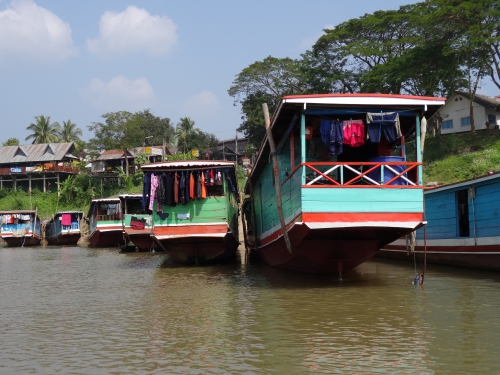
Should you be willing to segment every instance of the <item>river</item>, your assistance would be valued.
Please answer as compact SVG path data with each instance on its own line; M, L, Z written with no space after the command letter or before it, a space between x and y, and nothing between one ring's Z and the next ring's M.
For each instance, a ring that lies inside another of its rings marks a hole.
M123 254L114 249L92 249L80 247L1 248L0 253L0 374L304 374L308 373L373 374L500 374L500 273L428 265L424 286L412 285L415 270L413 263L374 259L345 274L341 282L331 275L306 275L272 268L259 262L249 261L243 256L237 264L186 267L172 263L165 255L145 253Z

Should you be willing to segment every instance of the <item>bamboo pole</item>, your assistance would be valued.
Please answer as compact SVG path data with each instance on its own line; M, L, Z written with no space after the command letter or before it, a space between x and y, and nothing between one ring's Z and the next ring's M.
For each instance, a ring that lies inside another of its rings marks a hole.
M270 147L273 164L273 172L275 184L277 207L278 215L280 220L282 232L284 237L288 252L292 254L292 248L286 227L282 208L281 193L281 185L279 173L279 166L277 158L275 142L274 141L270 124L270 120L268 108L267 103L263 103L262 106L263 109L267 136Z

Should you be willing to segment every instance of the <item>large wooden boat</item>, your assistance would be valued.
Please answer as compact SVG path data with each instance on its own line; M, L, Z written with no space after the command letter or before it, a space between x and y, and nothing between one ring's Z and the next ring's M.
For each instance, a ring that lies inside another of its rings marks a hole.
M192 263L200 263L234 257L239 244L238 237L238 196L234 162L206 160L208 161L178 161L149 164L141 166L147 178L163 180L165 188L161 210L158 204L158 193L145 199L149 202L153 198L153 205L148 207L152 211L154 227L153 241L175 260ZM208 175L208 184L204 183ZM195 191L190 190L190 185Z
M89 247L113 247L122 246L125 242L123 232L120 199L112 197L110 198L92 199L88 214L89 226Z
M1 231L1 236L8 246L35 246L40 244L42 237L40 220L36 210L15 210L11 211L0 211Z
M62 211L56 213L52 219L45 223L45 238L50 245L73 245L77 243L81 236L81 221L83 217L83 211Z
M122 220L124 234L127 245L124 249L137 247L138 251L151 251L154 247L154 242L151 236L153 233L152 215L144 212L142 208L142 194L124 194L119 196L122 205L123 221ZM134 246L127 246L130 242Z
M425 249L427 262L486 269L500 271L500 173L485 176L428 190L424 192L425 209L427 224L424 231L424 227L417 230L414 248L415 254L410 254L412 244L408 243L405 238L399 239L384 247L377 255L414 261L415 257L423 259Z
M284 97L279 103L270 123L272 137L276 144L276 154L279 167L279 180L274 179L270 138L266 135L261 145L245 189L246 195L243 210L246 221L246 244L270 265L291 270L313 273L347 271L371 258L380 248L423 225L423 199L421 154L420 150L421 116L431 116L446 101L440 98L376 94L332 94L328 95L305 95ZM416 137L416 161L408 162L404 153L405 139ZM284 224L279 217L279 208L275 184L279 184ZM285 226L290 246L286 242L282 226Z

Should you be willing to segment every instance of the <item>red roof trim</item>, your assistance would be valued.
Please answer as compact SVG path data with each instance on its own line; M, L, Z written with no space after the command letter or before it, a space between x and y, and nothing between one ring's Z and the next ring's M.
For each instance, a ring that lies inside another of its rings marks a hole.
M321 94L299 95L292 95L283 97L283 99L298 99L305 98L303 99L311 98L334 97L369 97L390 98L415 99L424 100L447 100L444 98L433 97L419 96L406 95L398 94L388 94L366 93L357 93L355 94Z

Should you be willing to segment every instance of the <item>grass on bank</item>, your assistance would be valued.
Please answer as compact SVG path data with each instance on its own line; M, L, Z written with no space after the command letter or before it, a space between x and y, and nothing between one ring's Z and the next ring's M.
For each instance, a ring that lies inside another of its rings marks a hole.
M473 133L469 132L463 133L444 135L440 135L433 137L427 137L425 142L423 159L424 163L424 183L432 182L436 182L441 185L453 183L462 181L486 175L489 171L500 172L500 130L481 130ZM408 160L415 160L409 156L414 156L414 144L407 148Z

